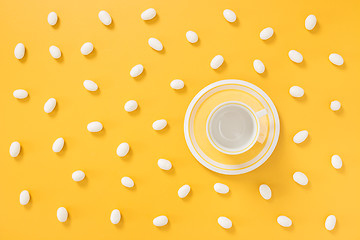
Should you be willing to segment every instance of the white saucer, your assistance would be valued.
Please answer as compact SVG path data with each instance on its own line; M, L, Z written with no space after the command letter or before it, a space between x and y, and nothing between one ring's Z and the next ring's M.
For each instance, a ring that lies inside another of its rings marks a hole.
M230 79L216 82L209 85L200 91L192 100L186 112L184 123L184 130L186 142L190 150L194 156L202 165L215 172L228 175L233 175L242 174L253 170L262 165L270 156L274 150L278 141L280 129L280 123L278 114L274 104L265 92L256 86L246 81ZM262 128L260 133L259 140L251 149L244 153L237 155L229 155L222 153L213 147L207 137L206 130L206 120L213 108L219 104L227 101L241 101L252 107L255 111L260 110L265 108L269 113L267 117L263 119L261 124Z

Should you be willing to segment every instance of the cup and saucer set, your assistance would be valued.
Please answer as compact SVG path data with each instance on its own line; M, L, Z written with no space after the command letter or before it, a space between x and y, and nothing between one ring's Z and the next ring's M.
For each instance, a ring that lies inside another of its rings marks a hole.
M253 170L262 165L270 156L274 150L278 141L280 129L280 123L278 114L274 104L265 92L256 86L248 82L240 80L230 79L216 82L209 85L200 91L192 100L186 112L184 123L184 130L186 142L191 152L194 156L202 165L215 172L228 175L236 175L245 173Z

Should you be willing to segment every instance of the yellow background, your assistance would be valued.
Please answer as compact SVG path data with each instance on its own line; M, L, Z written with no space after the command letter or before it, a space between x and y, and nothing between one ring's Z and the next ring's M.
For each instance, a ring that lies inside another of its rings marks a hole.
M265 1L196 1L192 0L176 1L117 1L113 0L39 1L1 0L0 5L0 66L1 70L0 105L0 239L226 239L360 239L359 151L360 115L359 99L360 33L359 1ZM186 146L183 133L183 119L188 104L197 92L210 83L227 78L246 80L262 88L272 99L277 107L281 122L281 132L278 146L270 159L257 170L241 176L225 176L209 171L195 160ZM306 172L310 184L305 187L297 185L291 178L295 171ZM265 182L272 188L273 197L269 202L262 199L258 192L258 186ZM303 144L297 145L292 142L293 134L307 128L311 137ZM128 157L121 159L115 154L118 144L125 141L132 146ZM304 29L304 20L308 14L315 14L319 23L311 33ZM151 128L153 120L167 118L169 126L161 135ZM294 99L287 93L292 84L305 88L305 97L299 100ZM159 15L149 23L140 19L141 11L153 6ZM169 225L160 229L152 226L152 218L163 214L169 216ZM162 41L165 50L159 54L146 44L149 37L155 37ZM341 54L346 62L343 67L335 67L327 58L332 51ZM324 222L329 213L336 215L338 221L334 232L325 231ZM43 105L49 97L57 98L58 104L53 114L44 114ZM265 42L259 39L259 32L268 25L275 29L275 37ZM108 28L98 20L98 11L107 10L113 18L113 24ZM90 121L101 121L105 127L101 133L91 134L85 128ZM139 63L144 64L145 72L136 81L129 76L130 68ZM124 103L131 98L138 101L140 109L130 115L123 110ZM12 141L19 141L22 146L21 155L15 159L9 157L9 147ZM217 182L223 182L231 188L230 194L223 196L214 192L212 185ZM289 49L296 49L304 55L303 64L295 64L288 59ZM170 159L175 169L166 173L157 167L157 158ZM293 226L287 230L277 224L276 219L281 213L293 219ZM211 59L218 54L224 55L225 64L215 72L209 66ZM221 12L227 8L234 10L239 19L233 25L225 21ZM26 57L20 61L14 58L14 46L20 42L26 45ZM56 211L61 205L69 210L69 221L64 224L57 221ZM59 155L51 151L52 142L59 137L65 138L65 148ZM85 79L91 79L99 85L100 91L94 94L85 90L82 84ZM232 230L224 230L217 223L217 218L222 215L234 221ZM191 194L185 199L178 199L177 190L183 183L192 186ZM341 170L335 170L330 163L331 154L339 154L345 164ZM95 51L87 57L80 54L80 46L87 41L94 43ZM25 207L19 204L19 193L26 188L32 196L30 204ZM263 75L258 75L251 65L256 58L263 60L267 70ZM110 213L115 208L120 209L123 218L117 227L110 223ZM170 81L177 78L184 80L186 88L178 93L169 87ZM30 95L26 101L19 101L11 95L18 88L26 89ZM125 189L120 182L122 176L130 176L135 180L136 189ZM71 179L72 172L81 168L86 174L86 180L79 184ZM200 41L193 45L187 42L185 34L189 29L198 33ZM48 50L51 45L59 46L63 55L60 60L52 59ZM59 22L54 28L47 23L47 14L52 11L58 12ZM344 108L338 113L330 112L329 105L332 99L338 99Z

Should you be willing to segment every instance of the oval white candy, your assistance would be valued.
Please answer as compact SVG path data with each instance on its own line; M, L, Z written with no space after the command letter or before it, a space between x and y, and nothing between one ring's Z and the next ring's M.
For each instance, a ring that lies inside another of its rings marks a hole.
M332 111L336 111L340 110L341 106L341 103L339 101L335 100L336 101L332 101L330 105L330 107Z
M112 19L109 13L103 10L99 12L98 16L100 20L103 24L107 26L111 24L112 23Z
M85 177L85 173L82 171L80 170L78 170L72 173L72 179L77 182L82 181Z
M58 17L56 13L54 12L50 12L48 15L48 16L47 20L49 24L53 26L54 25L57 23L58 19Z
M317 20L315 16L316 15L310 15L306 18L305 23L305 27L307 30L311 30L316 26Z
M171 88L176 89L174 90L179 90L183 88L184 87L184 83L183 81L179 79L177 79L173 80L170 84Z
M29 203L30 199L30 195L28 191L27 190L23 190L20 194L20 204L23 205L27 205Z
M121 180L122 185L123 185L128 188L132 188L134 185L134 181L129 177L123 177Z
M274 33L274 32L273 28L269 27L268 27L264 29L260 32L260 37L262 40L266 40L272 37Z
M68 217L68 213L66 209L64 207L60 207L59 209L58 207L57 213L57 217L60 222L64 222L66 221Z
M191 189L189 185L183 185L183 186L179 188L178 192L178 196L181 198L185 198L189 193Z
M13 92L13 96L18 99L23 99L27 97L28 96L28 92L25 90L22 89L18 89Z
M220 183L215 183L214 186L214 190L218 193L223 194L227 194L229 191L229 187L227 185Z
M130 76L135 78L136 77L140 75L143 71L144 69L143 65L139 64L137 65L136 65L132 68L130 72Z
M52 150L55 152L59 152L63 149L64 143L64 139L60 137L61 138L56 139L52 146Z
M117 148L116 152L119 157L123 157L127 155L130 149L130 147L128 143L125 142L120 144L119 145Z
M90 80L85 80L83 83L83 85L85 88L86 89L89 91L97 91L98 87L98 85L94 82Z
M102 130L103 129L103 125L99 122L98 121L94 121L94 122L89 123L87 126L88 131L91 132L98 132Z
M167 121L164 119L160 119L162 120L157 120L154 122L153 122L152 126L154 130L158 131L164 129L167 125Z
M15 57L18 59L22 59L24 57L25 53L25 48L24 44L20 43L18 43L15 48L14 53Z
M331 161L332 165L335 169L339 169L341 168L343 163L342 164L342 160L340 156L338 155L334 155L331 157Z
M297 86L292 86L289 91L290 95L294 97L299 98L303 96L304 95L304 91L301 87Z
M343 65L344 61L341 55L334 53L333 53L329 55L329 58L330 62L334 64L335 65L339 66Z
M125 103L124 107L125 111L130 112L131 112L135 111L138 107L138 103L134 100L129 100L129 101Z
M61 52L59 48L55 46L50 46L49 51L52 57L56 59L60 58L61 56Z
M148 41L149 46L154 49L154 50L159 51L163 50L163 46L161 42L158 39L154 38L150 38Z
M300 172L296 172L293 174L293 178L295 182L299 184L304 186L308 184L308 179L306 175L304 173Z
M121 218L121 214L119 210L118 209L114 209L111 213L110 219L112 224L118 224L120 222Z
M54 109L56 106L56 99L52 98L51 98L45 103L44 107L44 111L47 113L51 113Z
M92 52L94 48L92 43L91 42L87 42L83 44L80 50L82 51L80 52L84 55L88 55Z
M254 68L257 73L262 74L265 70L265 66L261 60L256 59L255 61L254 59L253 66Z
M303 61L303 57L302 54L295 50L290 50L288 54L290 59L294 62L297 63L301 63Z
M259 191L261 195L265 200L269 200L272 196L272 192L269 186L265 184L262 184L261 186L260 184Z
M329 215L326 219L325 224L325 228L330 231L331 231L335 228L336 222L336 217L333 215Z
M142 12L141 17L144 20L149 20L153 19L156 15L156 10L154 8L150 8Z
M170 170L172 167L172 165L170 161L165 159L159 159L158 162L159 169L160 168L164 170Z
M212 60L210 64L211 68L216 69L218 68L223 64L224 60L223 56L219 55L216 55Z
M11 158L12 157L17 157L19 155L21 148L21 146L19 142L16 141L14 142L10 145L10 150L9 150Z
M186 36L187 40L191 43L196 43L198 40L198 35L193 31L188 31L187 33L186 31Z
M307 139L308 135L308 131L307 130L303 130L295 134L295 136L293 138L294 143L298 144L303 142Z
M293 224L292 223L291 219L285 216L280 216L277 218L277 222L283 227L289 227Z
M223 11L223 15L226 20L231 23L235 22L237 17L236 18L236 14L232 11L233 10L227 9Z
M222 216L218 218L218 224L225 229L230 229L232 226L232 222L229 218Z
M166 216L162 215L163 216L159 216L153 219L153 224L158 227L161 227L167 225L168 221L168 218Z

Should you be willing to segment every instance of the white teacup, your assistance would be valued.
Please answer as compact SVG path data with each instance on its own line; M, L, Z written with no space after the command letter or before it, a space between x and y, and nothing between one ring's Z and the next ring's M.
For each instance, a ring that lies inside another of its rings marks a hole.
M206 126L208 139L213 146L218 150L226 154L234 155L243 153L250 149L256 142L259 136L260 129L259 119L267 114L266 108L255 113L248 105L238 101L228 101L230 102L225 102L215 107L208 117Z

